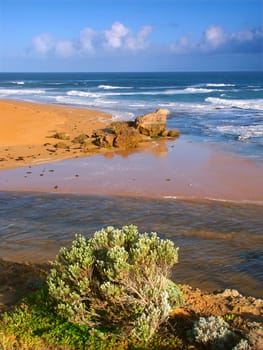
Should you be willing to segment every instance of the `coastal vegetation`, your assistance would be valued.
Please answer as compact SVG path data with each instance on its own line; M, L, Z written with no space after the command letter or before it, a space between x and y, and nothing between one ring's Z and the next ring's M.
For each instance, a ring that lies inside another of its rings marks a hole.
M191 309L191 303L197 305L197 300L191 300L189 287L179 286L170 278L178 259L178 250L172 241L162 239L155 233L146 233L140 234L136 226L131 225L120 228L108 227L94 233L94 237L88 238L77 234L70 248L62 247L52 264L41 277L30 281L33 292L28 294L20 303L8 312L3 313L0 323L0 349L125 349L213 349L256 350L261 343L262 328L258 322L241 322L240 315L235 315L235 306L231 306L233 313L223 312L222 316L213 315L208 317L203 316L200 301L197 310ZM238 308L248 310L248 302L236 291L228 291L221 294L220 309L224 309L222 297L229 301L235 299L239 304ZM256 314L262 307L262 300L253 298L248 301ZM207 307L210 301L207 297L204 303ZM212 310L217 314L216 307Z

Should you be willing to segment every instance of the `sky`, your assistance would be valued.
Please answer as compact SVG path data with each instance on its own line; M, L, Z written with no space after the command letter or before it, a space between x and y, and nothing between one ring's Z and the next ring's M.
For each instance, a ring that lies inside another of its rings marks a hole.
M154 71L216 71L263 70L263 0L0 0L0 72L75 72Z

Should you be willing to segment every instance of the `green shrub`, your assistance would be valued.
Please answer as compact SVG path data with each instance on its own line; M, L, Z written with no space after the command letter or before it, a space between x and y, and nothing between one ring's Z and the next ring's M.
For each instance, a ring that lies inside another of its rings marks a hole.
M50 295L54 298L57 313L71 322L97 328L102 327L119 329L121 334L132 335L135 339L146 342L154 335L160 324L167 319L171 310L183 303L182 295L179 289L169 278L172 267L178 262L178 250L170 240L162 240L154 233L139 234L137 227L131 225L116 229L109 227L95 233L93 238L88 239L78 234L70 249L62 248L57 256L47 280Z

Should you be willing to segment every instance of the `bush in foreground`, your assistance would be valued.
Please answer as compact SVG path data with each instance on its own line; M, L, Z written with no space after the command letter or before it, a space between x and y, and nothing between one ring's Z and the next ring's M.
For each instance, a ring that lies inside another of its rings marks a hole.
M57 256L47 280L49 292L55 303L55 309L59 316L74 324L85 325L90 328L111 328L123 335L130 335L139 341L147 342L154 335L158 328L168 317L171 310L183 303L181 291L169 278L173 266L178 262L178 250L170 240L162 240L154 233L139 234L137 227L131 225L118 229L108 227L95 233L93 237L88 239L80 235L76 236L71 248L62 248Z

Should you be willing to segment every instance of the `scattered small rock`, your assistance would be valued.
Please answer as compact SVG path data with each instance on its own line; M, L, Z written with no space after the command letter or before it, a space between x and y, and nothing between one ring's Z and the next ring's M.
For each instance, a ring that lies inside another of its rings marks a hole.
M49 137L61 140L69 140L70 138L70 137L67 133L63 132L58 132Z
M66 143L62 142L59 142L53 146L57 149L64 149L68 148L68 145Z
M77 143L82 144L86 142L89 137L87 134L80 134L79 136L75 137L72 141L72 143Z
M180 131L175 129L173 130L169 130L167 136L170 137L174 137L175 138L180 136Z

